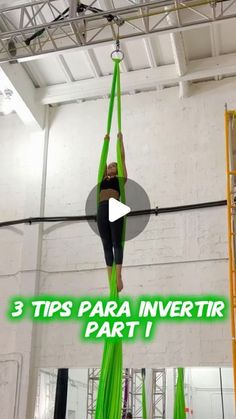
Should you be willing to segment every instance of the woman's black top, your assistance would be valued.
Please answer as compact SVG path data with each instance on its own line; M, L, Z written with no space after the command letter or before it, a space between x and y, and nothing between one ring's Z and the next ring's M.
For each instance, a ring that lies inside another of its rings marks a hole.
M117 176L113 177L110 177L104 178L102 182L101 181L100 191L103 190L107 189L111 189L116 190L120 195L119 181L117 177Z

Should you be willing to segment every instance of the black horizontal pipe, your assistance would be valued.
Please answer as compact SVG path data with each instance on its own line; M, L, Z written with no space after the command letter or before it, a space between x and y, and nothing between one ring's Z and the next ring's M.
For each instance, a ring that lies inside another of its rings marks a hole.
M227 204L227 200L220 200L222 201L217 201L202 203L186 205L173 207L166 208L162 208L158 210L158 214L161 213L176 212L190 210L208 208L222 206L226 206Z
M185 211L197 209L201 209L222 206L228 205L226 200L220 200L222 201L217 201L187 205L171 207L150 209L142 210L132 211L127 215L130 216L155 215L166 213L175 212ZM60 222L83 221L87 221L92 220L96 221L96 215L91 215L87 216L86 215L82 216L69 216L47 217L32 217L24 219L15 220L2 222L0 223L0 227L4 227L12 225L23 224L29 224L43 222Z

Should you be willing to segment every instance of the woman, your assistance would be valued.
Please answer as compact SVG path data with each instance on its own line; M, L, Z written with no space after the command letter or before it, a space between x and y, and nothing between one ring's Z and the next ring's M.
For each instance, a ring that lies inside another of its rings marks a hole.
M97 221L99 232L102 240L108 273L109 279L111 279L112 267L114 260L116 265L117 287L119 293L123 288L122 274L121 276L123 257L122 237L123 221L124 223L123 217L113 222L109 222L109 199L112 198L119 200L120 196L120 191L118 177L117 163L113 162L108 165L104 174L100 187L99 204L98 208ZM125 162L125 154L122 133L118 133L118 139L121 143L121 153L122 159L125 182L127 179L127 172ZM110 138L108 134L105 137L104 141L109 141Z

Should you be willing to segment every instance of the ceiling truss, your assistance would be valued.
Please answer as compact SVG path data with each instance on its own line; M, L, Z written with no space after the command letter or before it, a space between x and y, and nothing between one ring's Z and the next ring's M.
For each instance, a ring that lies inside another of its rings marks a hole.
M147 2L136 4L132 1L131 6L94 13L90 11L82 14L69 13L68 17L63 17L63 10L58 9L58 0L41 0L18 6L13 6L0 10L0 62L38 58L42 55L50 53L62 54L60 52L77 48L90 48L95 45L111 43L119 35L120 40L140 37L146 39L157 33L176 33L196 27L208 26L229 19L236 18L235 0L230 1L198 0L171 0ZM153 59L149 41L147 41L146 49L151 63L155 65ZM38 31L42 32L40 36L36 36L28 46L26 40L35 35ZM114 15L118 20L107 21L107 15ZM178 50L180 42L173 38ZM181 11L187 11L182 19ZM61 13L62 19L55 21Z
M11 90L17 113L24 122L42 128L44 124L44 105L86 100L101 97L108 97L110 89L111 76L103 74L93 47L100 45L109 45L112 52L112 42L116 40L119 32L119 40L140 39L143 44L148 68L133 71L126 42L120 43L125 56L121 63L123 92L129 94L141 91L158 89L179 84L180 98L190 96L189 87L192 82L204 80L214 77L216 81L225 76L236 74L236 53L221 55L218 36L218 23L228 19L236 19L236 1L176 0L153 1L141 0L127 0L127 7L115 9L113 0L90 0L90 5L104 10L96 13L89 11L78 14L75 7L76 0L65 0L64 4L68 10L68 17L53 22L60 14L64 17L61 3L56 0L30 0L27 4L8 7L0 11L0 90L5 91ZM205 27L209 27L212 57L190 61L186 59L182 31ZM36 64L32 69L26 62L46 57L49 53L54 55L65 77L65 83L48 87ZM66 59L66 52L74 49L81 51L92 76L86 80L77 80ZM158 54L154 50L154 36L165 33L170 35L174 64L160 65ZM119 18L116 24L114 20L108 22L107 16L111 14ZM29 45L24 41L33 36ZM42 33L38 36L34 37L38 30Z

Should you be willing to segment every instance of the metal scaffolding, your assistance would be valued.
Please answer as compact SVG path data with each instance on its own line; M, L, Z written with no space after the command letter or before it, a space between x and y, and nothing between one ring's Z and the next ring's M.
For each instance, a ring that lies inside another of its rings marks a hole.
M127 7L95 12L86 9L79 14L75 8L69 9L67 15L60 7L58 0L40 0L22 5L8 7L0 10L0 62L28 59L44 54L63 51L74 48L88 48L95 45L110 43L116 39L118 35L120 39L126 39L138 37L144 38L157 33L171 33L214 24L229 19L236 18L236 0L229 1L223 0L166 0L149 2L141 1L136 4L132 1L127 0ZM28 39L39 31L38 35L29 44ZM96 6L97 1L92 1L91 6Z
M122 418L126 417L127 412L132 412L133 396L133 369L126 368L124 371L123 375L122 388ZM127 391L127 396L125 399L125 388Z
M97 396L98 388L100 373L100 369L96 368L90 368L88 371L87 397L87 415L86 419L94 419L95 415ZM133 397L133 369L126 369L123 371L122 386L122 416L132 409ZM128 396L125 404L127 408L123 409L124 405L124 401L125 385L128 389Z
M236 407L236 218L235 214L236 204L236 193L235 189L236 183L236 165L233 151L236 151L236 110L229 111L226 108L225 113L225 128L226 150L226 159L227 181L227 198L228 220L228 240L229 262L229 283L230 305L231 326L232 344L233 367L234 381L235 409Z
M90 368L88 370L87 399L87 419L93 419L95 415L96 404L98 387L100 374L100 369L96 368Z
M132 408L133 418L136 419L142 419L143 417L142 404L142 387L143 383L142 374L142 369L134 369L133 372L133 403Z
M124 407L124 402L125 386L127 386L127 378L128 380L128 395L126 409L122 409L122 417L128 412L132 412L133 419L140 419L143 417L142 404L142 387L143 383L142 376L142 369L126 369L123 371L122 390L122 408ZM166 369L153 369L150 376L152 381L151 386L152 412L150 412L150 419L166 419ZM93 368L88 370L88 382L87 405L87 419L94 419L96 405L98 385L100 373L100 369Z
M152 372L152 401L153 399L152 408L152 419L166 419L166 370L164 369L153 369Z

